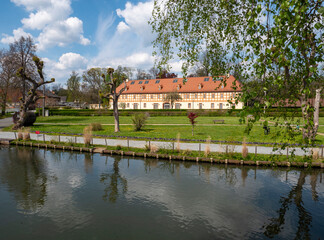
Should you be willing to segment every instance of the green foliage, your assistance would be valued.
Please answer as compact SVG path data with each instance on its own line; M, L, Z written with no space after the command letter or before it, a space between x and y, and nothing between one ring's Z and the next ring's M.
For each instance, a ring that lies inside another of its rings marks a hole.
M243 93L240 100L245 103L242 117L252 113L257 121L262 117L267 117L270 106L276 106L281 112L280 118L291 121L282 109L287 104L296 106L297 101L301 101L301 113L303 117L303 138L308 144L316 132L314 125L314 108L310 103L310 99L314 98L316 86L323 89L323 82L319 76L319 65L324 59L323 35L324 31L323 22L323 0L307 1L289 1L260 0L226 1L219 0L203 1L179 1L168 0L164 1L155 1L151 23L153 30L157 35L154 44L156 50L155 54L160 56L158 60L158 66L166 66L176 54L183 62L183 73L187 76L188 68L196 63L202 51L226 62L219 67L213 67L210 75L217 76L226 73L232 73L247 81L242 85ZM223 82L226 84L226 77Z
M147 118L148 118L148 115L143 113L136 113L138 114L134 114L132 118L133 126L135 131L140 131L145 126Z
M172 109L174 105L174 102L181 100L182 100L182 98L178 92L176 91L172 91L174 92L170 92L166 94L163 100L167 102L170 102L171 106Z
M70 76L70 77L67 81L68 98L67 99L68 102L72 102L78 100L80 100L80 89L81 85L80 80L81 82L81 77L74 71L73 71Z

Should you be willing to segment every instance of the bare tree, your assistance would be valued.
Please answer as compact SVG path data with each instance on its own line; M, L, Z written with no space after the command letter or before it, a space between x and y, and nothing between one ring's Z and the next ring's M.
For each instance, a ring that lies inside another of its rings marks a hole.
M103 77L104 82L107 86L108 90L109 89L107 93L101 93L101 97L104 99L112 100L113 102L113 112L115 123L115 132L120 132L119 123L118 100L122 92L126 91L126 81L127 75L123 72L121 67L118 67L116 71L112 68L108 68L107 70L107 74L102 74L102 79ZM124 87L121 87L117 92L117 87L121 84L123 83L124 81Z
M174 102L181 100L182 100L182 98L178 92L176 91L171 92L167 93L163 99L164 101L169 102L170 102L171 108L172 110L173 108Z
M0 85L1 91L0 89L1 109L1 115L5 115L6 108L7 102L7 97L9 88L13 85L15 77L16 77L16 66L14 60L10 51L4 51L0 52Z

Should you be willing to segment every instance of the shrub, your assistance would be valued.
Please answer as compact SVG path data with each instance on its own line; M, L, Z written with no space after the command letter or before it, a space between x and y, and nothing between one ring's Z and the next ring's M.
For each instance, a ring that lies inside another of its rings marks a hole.
M314 160L318 160L320 156L319 155L319 150L318 149L314 149L313 147L312 152L312 159Z
M103 129L102 125L99 123L91 123L91 125L90 125L92 129L92 131L102 131Z
M146 121L148 117L146 114L141 113L137 113L135 114L134 114L132 118L133 126L135 131L140 131L145 125Z
M122 149L121 145L117 145L116 147L116 151L117 149L118 151Z
M247 158L248 154L248 150L246 142L246 140L244 137L242 148L242 156L243 158Z
M153 144L151 144L150 148L150 152L153 153L157 153L159 149L158 146L157 146Z
M23 140L23 134L22 130L19 130L17 136L18 140Z
M206 144L205 151L204 152L206 158L210 153L210 150L211 138L209 135L206 141Z
M88 126L84 128L83 132L84 144L87 146L91 145L92 137L92 127L90 126Z

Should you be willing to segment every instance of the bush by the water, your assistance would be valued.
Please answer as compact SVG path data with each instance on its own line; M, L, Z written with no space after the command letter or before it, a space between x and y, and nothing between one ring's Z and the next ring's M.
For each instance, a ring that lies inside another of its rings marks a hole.
M135 131L139 131L145 126L147 118L148 118L148 115L143 113L137 113L135 114L134 114L132 118L133 126Z

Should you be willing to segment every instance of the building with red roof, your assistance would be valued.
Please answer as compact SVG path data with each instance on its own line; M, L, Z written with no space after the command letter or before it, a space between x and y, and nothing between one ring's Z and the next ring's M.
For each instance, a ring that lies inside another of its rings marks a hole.
M126 84L126 89L121 95L119 99L119 106L125 109L170 109L171 107L170 102L165 100L166 95L171 92L178 92L182 99L174 103L175 109L228 109L232 107L231 103L229 101L233 100L236 96L242 92L240 83L232 76L222 76L220 77L188 77L185 83L183 78L152 79L146 80L129 80ZM234 107L237 109L241 109L243 105L241 101ZM118 92L125 84L123 83L117 88ZM226 85L222 80L226 80Z

